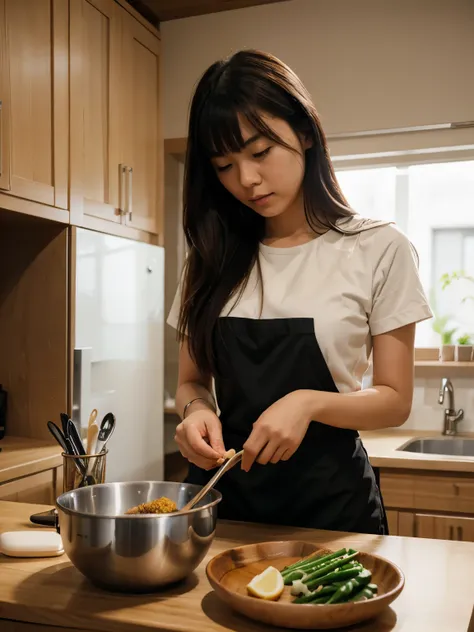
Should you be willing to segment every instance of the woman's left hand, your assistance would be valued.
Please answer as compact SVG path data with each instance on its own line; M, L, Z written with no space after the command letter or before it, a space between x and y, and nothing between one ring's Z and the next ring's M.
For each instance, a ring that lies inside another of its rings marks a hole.
M249 471L255 460L260 464L276 463L282 460L286 461L295 453L304 437L311 421L311 415L305 400L304 391L294 391L277 401L266 410L253 425L253 430L243 447L244 451L242 462L242 470Z

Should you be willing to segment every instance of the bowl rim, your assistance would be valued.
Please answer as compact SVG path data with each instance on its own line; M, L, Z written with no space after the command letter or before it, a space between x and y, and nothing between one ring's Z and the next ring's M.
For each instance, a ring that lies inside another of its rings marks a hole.
M142 480L138 481L110 482L93 485L64 492L57 497L55 501L55 505L58 511L73 516L100 519L120 519L133 520L142 519L151 520L181 517L194 514L213 507L222 501L222 495L220 491L214 488L208 491L211 494L215 494L216 498L205 505L193 508L186 511L181 511L159 514L107 514L103 513L99 514L71 509L63 504L65 498L70 496L75 493L81 493L81 490L88 489L93 489L101 487L112 487L119 486L123 484L143 484L158 483L169 484L179 486L183 485L197 488L197 491L203 487L192 483L186 483L175 481L163 481Z
M212 557L206 565L206 575L210 583L218 586L219 590L232 597L244 600L247 602L255 601L255 597L238 593L227 588L219 581L213 577L210 568L213 563L219 558L227 554L231 551L240 550L255 546L255 544L263 545L270 544L283 544L294 543L309 544L316 547L316 550L321 549L332 550L325 546L320 546L310 541L296 539L298 540L285 540L257 542L230 548L223 551ZM371 599L369 603L374 603L380 600L390 598L395 598L403 590L405 583L405 575L398 565L389 560L385 557L358 549L358 552L380 560L392 567L398 574L399 580L396 586L382 595L378 594ZM275 607L286 608L290 607L301 609L302 606L311 606L314 610L314 605L310 603L304 604L298 604L291 602L272 601L258 600L264 604L270 604ZM322 608L330 607L333 612L335 606L365 606L365 601L359 602L354 602L334 604L319 604L317 610L320 612ZM279 558L261 558L270 560Z

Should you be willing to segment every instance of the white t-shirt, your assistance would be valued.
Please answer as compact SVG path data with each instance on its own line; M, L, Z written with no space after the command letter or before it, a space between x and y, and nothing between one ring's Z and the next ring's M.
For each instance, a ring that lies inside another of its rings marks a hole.
M368 367L372 346L372 336L382 334L406 325L433 317L418 274L418 258L414 248L406 236L392 224L355 217L342 225L345 230L359 231L355 234L344 234L331 230L305 244L287 248L272 247L261 244L259 255L264 291L262 308L256 268L252 272L246 288L237 305L231 298L221 315L251 319L313 318L316 339L339 392L349 392L361 389L362 378ZM180 294L178 289L167 322L177 328Z

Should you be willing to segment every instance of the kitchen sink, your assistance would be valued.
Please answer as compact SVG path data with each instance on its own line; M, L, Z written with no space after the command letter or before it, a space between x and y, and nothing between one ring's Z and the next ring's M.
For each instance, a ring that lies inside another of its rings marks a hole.
M463 457L474 457L474 439L470 438L450 437L433 439L435 438L416 439L411 441L402 447L398 448L398 450L407 452L440 455L456 456Z

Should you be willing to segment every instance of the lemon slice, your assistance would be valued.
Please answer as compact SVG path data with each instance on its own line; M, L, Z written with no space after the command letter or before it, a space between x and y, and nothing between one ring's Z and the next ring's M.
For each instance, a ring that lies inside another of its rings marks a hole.
M250 595L267 600L277 600L281 595L284 589L284 581L280 572L274 567L270 566L261 573L253 578L247 586L247 590Z

